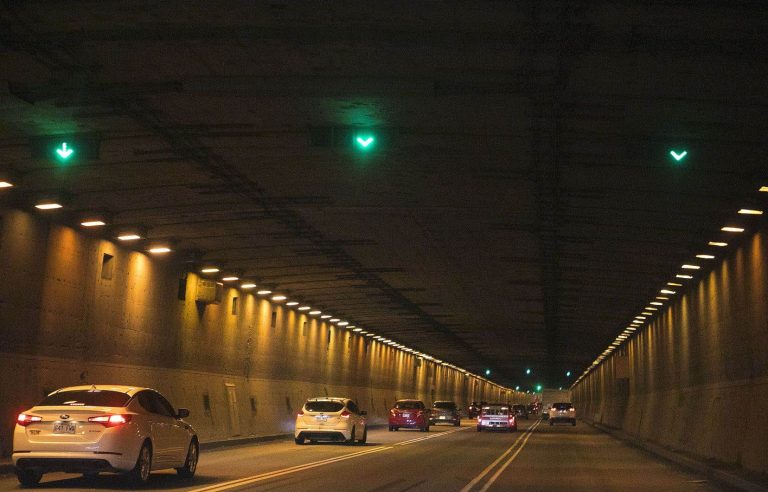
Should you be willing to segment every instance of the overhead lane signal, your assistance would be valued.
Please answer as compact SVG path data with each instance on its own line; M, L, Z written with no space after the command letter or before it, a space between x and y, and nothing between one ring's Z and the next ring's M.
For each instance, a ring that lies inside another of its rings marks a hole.
M64 165L72 164L78 162L90 160L96 160L99 158L100 144L100 138L94 134L70 134L66 135L52 135L36 137L31 140L31 153L33 158L52 161Z

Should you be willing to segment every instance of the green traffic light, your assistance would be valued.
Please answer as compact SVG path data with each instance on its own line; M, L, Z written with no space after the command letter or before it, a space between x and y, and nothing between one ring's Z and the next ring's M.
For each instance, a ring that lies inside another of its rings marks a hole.
M536 391L539 392L542 390L542 384L541 386L540 384L536 386Z
M567 371L566 374L567 377L570 377L572 373L570 372L572 371Z

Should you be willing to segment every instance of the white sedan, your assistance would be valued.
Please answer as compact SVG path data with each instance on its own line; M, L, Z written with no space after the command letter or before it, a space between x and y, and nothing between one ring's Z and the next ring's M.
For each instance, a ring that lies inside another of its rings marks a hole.
M142 483L147 481L152 470L175 468L180 476L190 478L195 474L200 446L193 427L182 419L189 415L188 409L175 410L161 394L151 389L125 386L93 385L62 388L51 393L42 402L19 415L14 431L12 460L19 480L23 486L33 486L39 483L44 473L57 471L95 475L102 471L127 473L136 481Z

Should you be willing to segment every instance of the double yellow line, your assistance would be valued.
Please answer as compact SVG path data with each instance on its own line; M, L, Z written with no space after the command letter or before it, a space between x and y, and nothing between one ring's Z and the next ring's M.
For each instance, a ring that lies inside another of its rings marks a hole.
M469 492L477 485L492 471L496 468L496 471L487 480L479 491L483 492L487 491L503 472L517 457L538 425L542 422L538 420L521 435L514 442L506 451L487 467L462 489L461 492ZM509 457L505 462L497 467L508 455Z
M224 491L286 475L295 473L314 468L328 465L334 463L351 459L370 454L392 449L391 445L386 447L376 447L372 449L361 451L319 461L295 466L261 474L225 482L202 488L192 490L191 492L217 492Z
M351 453L341 456L295 466L261 474L220 483L202 488L192 490L189 492L221 492L237 488L278 477L295 473L371 454L392 449L396 446L406 445L450 434L451 433L468 429L466 428L460 428L449 431L409 440L388 446L380 446L370 449Z

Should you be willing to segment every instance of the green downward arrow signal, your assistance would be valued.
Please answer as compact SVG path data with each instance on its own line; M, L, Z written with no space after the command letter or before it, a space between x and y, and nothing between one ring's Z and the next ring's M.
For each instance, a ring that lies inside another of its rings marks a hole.
M363 148L367 148L372 142L373 144L374 138L372 137L365 138L360 137L356 138L357 143L363 147Z
M671 149L670 154L676 161L680 161L681 160L687 155L687 151L683 151L680 153L678 153Z
M73 153L75 151L67 147L67 143L63 141L61 148L56 148L56 153L63 159L68 159Z

